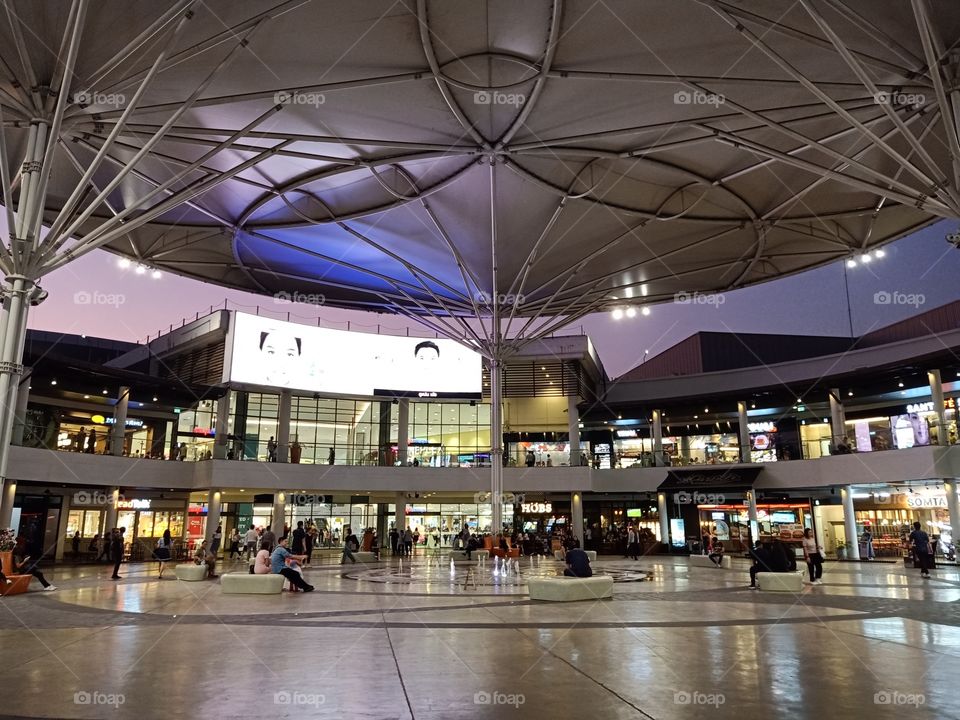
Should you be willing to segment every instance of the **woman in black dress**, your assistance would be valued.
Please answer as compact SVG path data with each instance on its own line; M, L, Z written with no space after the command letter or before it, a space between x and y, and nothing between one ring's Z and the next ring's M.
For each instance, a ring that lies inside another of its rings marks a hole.
M170 530L166 528L153 553L154 558L159 562L159 579L162 579L163 574L166 563L171 560L173 547Z

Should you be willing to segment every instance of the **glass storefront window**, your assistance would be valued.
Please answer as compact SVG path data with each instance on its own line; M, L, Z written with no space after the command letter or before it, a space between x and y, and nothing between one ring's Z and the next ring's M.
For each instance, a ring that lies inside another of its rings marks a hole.
M70 510L68 514L68 519L66 533L67 539L72 539L75 533L79 530L82 538L91 539L101 532L100 526L103 518L103 512L98 510Z

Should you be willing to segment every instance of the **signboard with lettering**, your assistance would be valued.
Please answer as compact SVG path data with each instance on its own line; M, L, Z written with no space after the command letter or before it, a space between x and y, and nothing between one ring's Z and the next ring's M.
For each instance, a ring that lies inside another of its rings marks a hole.
M553 512L552 503L548 502L534 502L532 503L522 503L521 508L522 512L526 514L549 514Z
M150 509L151 503L151 499L124 499L122 500L118 500L117 505L117 509L123 509L146 510Z

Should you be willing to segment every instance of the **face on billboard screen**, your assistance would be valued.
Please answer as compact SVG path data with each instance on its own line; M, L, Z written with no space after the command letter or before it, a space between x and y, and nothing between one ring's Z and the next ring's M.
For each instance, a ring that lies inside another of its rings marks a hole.
M481 391L481 356L452 340L399 337L358 333L307 326L237 312L233 318L231 359L227 381L341 395L479 398Z

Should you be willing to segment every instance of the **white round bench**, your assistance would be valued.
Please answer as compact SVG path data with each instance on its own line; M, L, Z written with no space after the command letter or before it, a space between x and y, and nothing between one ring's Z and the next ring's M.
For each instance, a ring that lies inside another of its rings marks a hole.
M608 598L612 596L613 580L611 576L602 575L586 578L574 578L562 576L530 578L528 584L530 599L549 601L570 601L593 600L601 598Z
M780 572L758 572L756 575L757 584L760 590L765 591L790 592L798 593L802 591L803 587L803 579L805 576L805 571L801 570L796 571Z
M730 556L725 555L721 558L719 566L711 560L708 556L700 555L691 555L689 559L689 564L692 566L702 566L706 567L730 569L732 568L732 561Z
M226 573L219 577L223 594L278 594L282 592L285 580L283 575L271 573L263 574L237 573Z
M191 563L183 563L175 566L175 574L178 580L185 581L201 581L206 579L208 569L206 564L199 565Z

